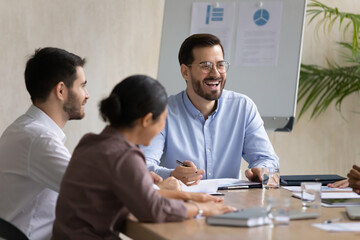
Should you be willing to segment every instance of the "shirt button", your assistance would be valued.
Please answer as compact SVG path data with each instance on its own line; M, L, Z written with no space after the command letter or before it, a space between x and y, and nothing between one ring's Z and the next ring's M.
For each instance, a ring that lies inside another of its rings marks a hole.
M210 152L210 149L208 147L207 152L211 153Z
M211 176L211 173L208 173L209 176Z

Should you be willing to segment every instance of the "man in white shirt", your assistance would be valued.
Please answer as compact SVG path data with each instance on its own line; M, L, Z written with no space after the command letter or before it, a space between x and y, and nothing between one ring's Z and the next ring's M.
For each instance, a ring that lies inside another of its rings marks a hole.
M90 96L85 87L87 83L83 68L85 60L76 55L57 48L45 48L36 50L34 55L28 60L25 71L25 83L31 98L32 104L26 113L18 118L5 130L0 139L0 217L12 223L25 233L31 239L51 239L52 226L55 216L55 207L61 180L71 156L64 144L66 137L62 129L68 120L75 119L82 119L84 115L84 106Z

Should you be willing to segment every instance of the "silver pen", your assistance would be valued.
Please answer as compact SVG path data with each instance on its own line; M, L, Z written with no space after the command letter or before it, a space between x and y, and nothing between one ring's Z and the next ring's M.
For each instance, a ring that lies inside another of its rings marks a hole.
M326 220L322 223L325 224L330 224L336 222L338 222L342 219L340 218L335 218L333 219Z

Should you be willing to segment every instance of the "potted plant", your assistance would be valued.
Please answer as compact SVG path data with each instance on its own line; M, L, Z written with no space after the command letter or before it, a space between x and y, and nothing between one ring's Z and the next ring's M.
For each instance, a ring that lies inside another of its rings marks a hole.
M334 102L337 110L341 111L341 105L343 100L352 93L359 93L360 89L360 54L359 41L360 15L351 13L341 12L336 8L331 8L323 4L316 0L311 0L307 7L307 15L310 16L309 25L313 20L321 18L317 23L316 28L317 32L322 25L324 31L330 32L335 22L339 22L340 26L345 34L351 28L353 32L352 43L342 42L338 42L344 51L344 56L348 66L341 66L335 63L328 62L327 68L316 65L311 65L301 64L298 95L298 102L303 101L298 118L300 118L304 113L312 108L311 118L316 117L323 112Z

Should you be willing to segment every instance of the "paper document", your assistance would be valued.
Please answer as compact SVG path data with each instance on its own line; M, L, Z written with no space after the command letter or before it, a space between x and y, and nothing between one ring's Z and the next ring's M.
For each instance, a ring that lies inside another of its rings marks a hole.
M326 231L341 232L360 232L360 222L348 222L346 223L340 223L322 224L313 224L313 226Z
M360 195L359 195L354 192L322 192L321 194L321 198L324 199L336 199L353 198L360 198ZM301 191L300 193L296 192L293 192L293 196L299 198L301 198Z
M256 186L262 185L260 183L252 182L249 181L232 178L220 178L218 179L211 179L201 180L199 184L191 186L186 186L186 185L182 183L182 189L183 191L192 192L203 192L207 193L212 194L216 193L219 187L219 190L230 188L228 189L239 187L239 188L243 187Z
M181 181L182 187L182 191L189 192L201 192L211 194L216 193L218 188L218 183L217 179L209 179L207 180L202 180L196 185L188 186L184 184Z
M251 182L246 180L242 180L233 178L222 178L220 179L216 179L218 180L218 184L219 190L223 189L229 189L239 187L239 188L244 187L256 186L260 186L261 188L261 184L256 182Z
M280 35L282 19L282 1L269 1L263 2L261 8L256 1L240 1L238 9L239 15L237 23L236 46L235 66L247 67L268 66L277 66L278 62L280 39Z
M326 186L322 186L322 187L321 191L324 192L352 192L352 188L349 187L345 188L330 188ZM301 186L284 186L281 188L283 188L292 192L301 192Z
M220 38L224 49L225 55L229 60L232 54L231 50L233 35L233 28L235 16L235 2L220 2L212 4L207 2L194 2L192 6L192 13L190 30L190 34L201 33L209 33L215 35Z

